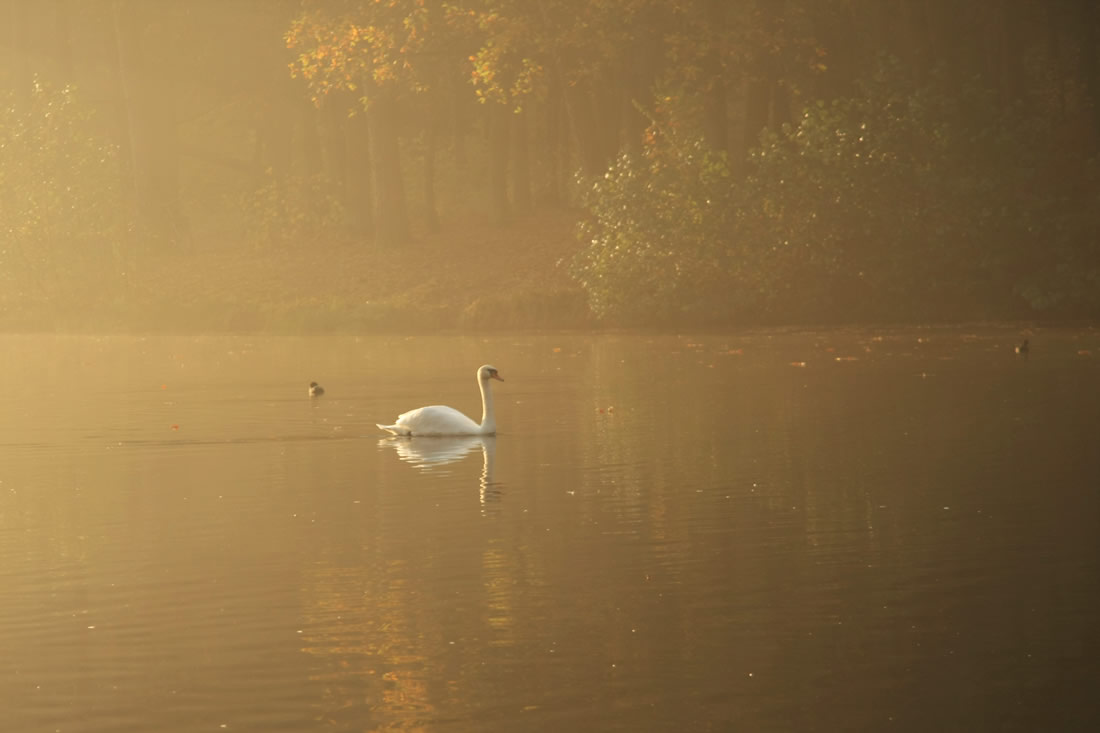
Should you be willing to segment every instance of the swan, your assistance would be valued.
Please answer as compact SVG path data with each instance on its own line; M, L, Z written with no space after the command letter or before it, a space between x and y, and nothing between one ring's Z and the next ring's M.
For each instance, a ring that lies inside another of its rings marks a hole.
M492 397L489 381L493 379L504 381L499 375L497 369L490 365L483 365L477 371L477 377L482 399L482 420L479 424L457 410L448 406L435 405L418 408L401 414L393 425L377 424L377 427L394 435L409 436L449 436L472 435L494 435L496 431Z
M317 397L323 395L325 392L324 388L316 382L311 382L310 384L308 393L310 397Z

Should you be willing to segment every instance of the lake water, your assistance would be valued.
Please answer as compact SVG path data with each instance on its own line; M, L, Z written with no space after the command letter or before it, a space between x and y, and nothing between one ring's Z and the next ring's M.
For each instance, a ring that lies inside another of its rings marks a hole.
M955 328L669 335L555 333L488 337L0 337L0 731L773 731L1092 730L1100 721L1096 696L1100 567L1100 331ZM375 426L414 406L443 402L480 418L475 369L489 361L507 381L493 383L500 434L487 439L383 439ZM1029 359L1012 352L1025 334L1033 346ZM306 396L311 379L328 389L320 400Z

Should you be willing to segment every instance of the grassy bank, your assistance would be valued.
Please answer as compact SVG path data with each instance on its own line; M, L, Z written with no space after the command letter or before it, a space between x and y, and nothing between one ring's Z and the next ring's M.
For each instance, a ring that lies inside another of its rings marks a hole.
M457 328L577 327L588 323L589 315L582 292L568 274L568 264L579 245L574 234L575 216L567 212L551 210L500 228L474 220L444 222L441 232L417 236L405 246L387 248L356 242L318 242L278 248L251 247L235 244L196 243L188 252L152 253L117 267L87 267L39 275L34 282L9 283L0 297L0 327L6 330L197 331L270 331L274 332L423 330Z

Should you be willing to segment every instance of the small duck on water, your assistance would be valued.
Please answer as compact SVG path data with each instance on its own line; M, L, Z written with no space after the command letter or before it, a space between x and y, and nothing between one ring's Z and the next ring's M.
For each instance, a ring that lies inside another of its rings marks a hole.
M310 384L308 393L310 397L318 397L324 394L325 391L323 387L316 382L311 382Z
M1029 340L1025 338L1021 344L1015 347L1015 354L1023 356L1028 356L1030 349L1029 344Z

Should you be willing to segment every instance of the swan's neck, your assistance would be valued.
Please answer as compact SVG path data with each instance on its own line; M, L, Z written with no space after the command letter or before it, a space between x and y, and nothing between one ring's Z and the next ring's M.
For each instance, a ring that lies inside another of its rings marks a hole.
M480 428L483 434L495 433L495 422L492 391L488 380L484 380L478 379L482 398L483 408L482 418Z

